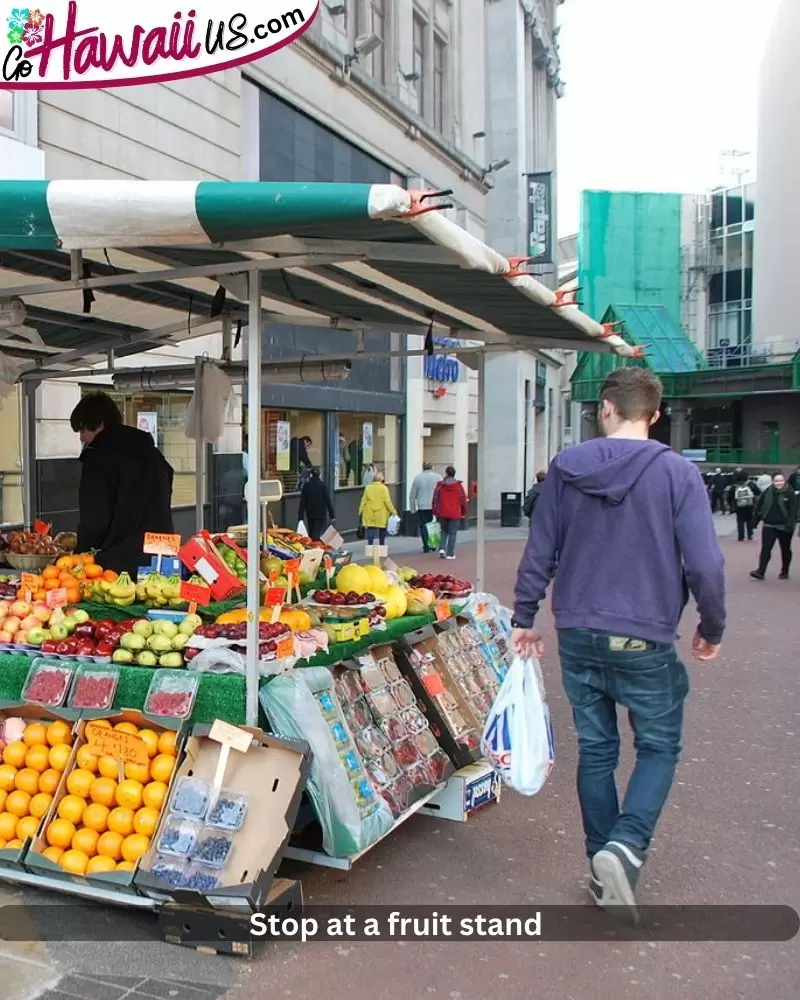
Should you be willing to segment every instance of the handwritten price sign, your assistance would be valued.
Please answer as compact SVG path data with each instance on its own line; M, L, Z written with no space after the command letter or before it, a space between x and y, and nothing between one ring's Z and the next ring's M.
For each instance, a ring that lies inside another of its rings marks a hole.
M138 736L119 730L106 728L90 722L86 726L85 733L89 752L97 756L110 756L121 762L146 765L149 761L149 757L146 744Z
M444 621L452 617L452 610L450 604L446 601L438 602L435 608L435 616L437 621Z
M52 610L66 606L68 603L68 591L64 588L59 588L47 592L45 601L47 608Z
M144 542L143 549L144 553L164 557L172 557L176 556L181 546L181 536L176 534L154 533L146 533L144 537Z

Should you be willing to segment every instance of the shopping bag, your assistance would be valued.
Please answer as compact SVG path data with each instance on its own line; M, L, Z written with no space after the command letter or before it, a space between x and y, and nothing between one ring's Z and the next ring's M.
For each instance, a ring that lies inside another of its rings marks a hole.
M298 523L296 530L296 533L301 536L305 537L309 536L307 530L304 520L301 519Z
M396 536L399 532L401 521L400 517L397 515L390 515L387 525L387 533L392 536Z
M433 549L438 549L441 542L441 527L437 519L433 518L427 525L428 546Z
M524 659L517 656L513 660L487 719L481 742L482 751L487 761L510 789L527 796L535 795L541 790L554 764L554 743L540 666L536 660Z

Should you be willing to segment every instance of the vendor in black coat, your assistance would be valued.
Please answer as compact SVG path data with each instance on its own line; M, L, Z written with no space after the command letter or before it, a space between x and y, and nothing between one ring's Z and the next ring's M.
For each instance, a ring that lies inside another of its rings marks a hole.
M174 533L171 506L174 471L156 447L150 434L123 424L121 413L112 399L104 393L86 395L71 413L71 425L84 446L80 458L82 466L79 490L78 551L96 550L98 563L105 568L135 574L142 563L143 540L146 532Z
M320 479L320 471L319 467L313 467L309 478L301 489L298 513L299 520L305 521L309 537L313 540L319 540L326 529L329 519L335 521L335 512L327 485Z

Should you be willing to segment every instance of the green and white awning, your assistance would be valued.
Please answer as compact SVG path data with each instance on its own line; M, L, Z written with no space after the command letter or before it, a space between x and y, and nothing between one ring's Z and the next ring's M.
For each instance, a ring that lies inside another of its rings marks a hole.
M125 181L0 181L0 303L15 296L24 300L28 325L37 329L51 357L85 348L83 357L112 349L120 356L198 335L198 316L208 334L212 299L221 284L228 291L225 314L237 320L247 316L240 275L260 263L265 320L351 329L378 329L416 332L427 327L512 348L598 349L629 356L638 350L572 305L565 305L516 261L507 259L451 221L440 207L441 197L391 185ZM0 344L9 351L9 327L3 328L0 310ZM20 345L20 354L31 354L34 347Z

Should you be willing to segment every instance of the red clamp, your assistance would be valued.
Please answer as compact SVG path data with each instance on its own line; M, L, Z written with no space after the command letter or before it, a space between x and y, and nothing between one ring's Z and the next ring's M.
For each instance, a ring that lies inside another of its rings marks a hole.
M515 256L507 258L510 268L510 270L504 274L504 277L511 278L526 276L531 276L527 270L523 269L521 265L529 263L533 258L529 256Z
M599 335L603 339L607 339L613 336L617 336L618 334L617 327L621 325L620 320L612 323L602 323L603 333Z
M640 345L634 345L632 349L632 353L631 357L638 359L643 358L647 355L644 347Z
M415 217L432 212L454 207L448 203L438 203L424 204L428 199L439 198L452 194L452 191L442 191L430 189L431 190L413 190L408 192L411 202L411 206L404 216L406 218Z
M552 308L560 308L566 306L578 306L577 295L580 290L578 287L574 289L563 289L555 291L555 301Z

